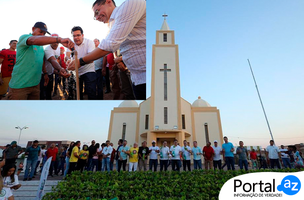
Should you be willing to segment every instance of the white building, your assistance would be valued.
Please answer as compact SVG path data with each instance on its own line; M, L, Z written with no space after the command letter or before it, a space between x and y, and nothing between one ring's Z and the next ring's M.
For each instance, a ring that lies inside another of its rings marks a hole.
M169 29L165 18L160 31L156 31L156 43L153 47L152 62L151 97L144 101L138 105L136 101L125 101L111 111L111 116L108 137L109 140L115 143L121 138L126 139L130 145L137 141L140 147L142 141L147 141L150 147L152 140L156 140L159 147L165 139L170 147L173 143L174 139L178 140L181 146L183 146L183 140L187 140L193 146L192 142L196 140L201 147L205 146L207 141L211 141L218 140L220 146L223 141L223 136L219 111L217 107L213 107L207 102L199 97L192 104L188 102L180 96L179 52L178 51L178 46L175 42L174 31Z

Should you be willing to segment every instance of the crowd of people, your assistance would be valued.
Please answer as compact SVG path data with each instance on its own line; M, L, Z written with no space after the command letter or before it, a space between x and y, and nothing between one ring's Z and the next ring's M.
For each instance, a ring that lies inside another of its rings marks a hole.
M113 143L108 140L104 143L100 144L92 140L90 146L84 144L82 147L80 141L72 142L67 146L59 146L58 144L52 143L48 148L44 145L40 145L37 140L33 141L31 146L24 151L18 146L16 140L7 145L3 153L3 161L0 162L1 168L1 179L0 188L3 187L7 194L12 194L14 190L19 189L21 185L18 180L18 176L23 169L23 162L19 163L19 168L16 167L16 159L24 152L27 157L23 181L30 181L37 173L42 172L44 166L47 160L51 159L49 170L49 176L55 175L64 177L76 170L83 171L104 171L102 172L121 171L157 171L159 166L159 171L168 171L171 164L171 170L176 171L180 171L182 167L184 171L191 171L191 156L193 160L193 166L196 171L202 169L203 162L205 170L223 170L227 165L227 170L235 170L235 160L237 160L239 169L243 169L248 170L250 164L252 169L279 168L304 168L302 154L294 145L290 145L287 149L282 144L280 149L275 145L273 140L270 140L270 144L264 150L258 149L252 149L249 151L244 145L244 141L239 141L239 145L235 150L234 146L225 135L223 144L219 145L216 139L212 146L210 141L202 148L198 145L197 141L193 141L193 146L191 147L188 141L184 139L182 147L176 139L171 147L167 146L167 141L163 142L162 146L158 147L155 140L148 148L147 142L143 141L140 146L136 143L129 146L127 140L119 139L117 148L115 148Z
M0 65L2 63L0 77L0 92L1 98L9 100L51 100L58 92L58 85L62 84L62 91L63 95L67 95L67 99L76 99L76 79L79 79L79 87L80 99L84 99L82 94L87 94L88 100L100 100L104 99L104 84L106 88L105 93L113 92L113 99L130 100L146 100L146 0L126 0L117 8L114 0L96 0L92 7L94 14L94 19L109 25L110 29L105 39L101 40L97 39L91 40L84 37L84 30L79 26L75 26L71 28L71 32L73 41L68 38L62 38L57 34L50 34L45 23L41 22L37 22L32 28L32 33L23 35L18 40L11 40L9 44L11 48L0 51ZM79 67L79 74L76 78L75 69L76 62ZM77 51L79 59L75 60L73 50ZM46 32L52 36L45 36ZM43 45L47 45L44 50Z

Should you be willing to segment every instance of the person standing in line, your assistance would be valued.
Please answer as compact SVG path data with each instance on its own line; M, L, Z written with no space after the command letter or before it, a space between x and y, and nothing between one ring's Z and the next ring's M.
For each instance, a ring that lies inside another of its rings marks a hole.
M5 164L11 164L9 163L15 164L18 157L23 151L21 147L17 145L17 142L16 141L12 141L10 146L6 148L5 153L4 151L3 157L5 160Z
M225 164L227 164L228 171L229 170L235 170L235 169L234 162L235 164L234 157L234 153L233 153L235 149L234 148L233 144L230 142L228 142L228 139L225 135L224 140L224 144L222 146L223 153L225 162Z
M281 156L279 148L275 145L273 140L270 140L270 145L266 147L266 157L268 162L270 161L271 170L272 169L274 169L274 165L276 165L278 169L282 169L281 168L280 164L279 159Z
M211 142L207 142L207 144L203 149L203 154L204 158L205 168L207 170L209 169L210 171L213 167L213 163L214 151L211 145Z
M172 161L172 170L175 171L180 171L181 164L181 160L183 160L182 155L182 149L178 144L178 142L175 138L174 142L174 146L173 144L170 149L170 153L172 156L171 163Z
M48 158L52 157L51 160L51 164L49 170L49 176L53 177L53 172L55 169L55 164L57 156L58 150L59 149L55 147L55 143L52 143L49 149L47 150L46 155L47 155L47 159L50 159ZM56 174L56 171L55 172Z
M74 147L75 143L73 142L71 142L67 151L66 156L66 161L65 159L66 163L66 167L64 172L64 176L65 178L69 170L70 159L72 151L72 150Z
M203 154L202 149L197 145L197 141L194 141L193 144L192 152L194 164L194 167L195 171L198 167L198 169L202 169L201 155Z
M141 171L143 166L144 171L147 171L147 163L149 152L149 148L147 147L147 143L148 142L144 141L143 140L141 148L140 146L139 149L139 159L138 163L139 171Z
M254 169L258 169L257 154L255 150L256 149L252 149L252 151L250 153L250 159L252 163L252 168Z
M288 149L285 149L283 144L282 146L281 144L281 150L280 148L281 155L282 163L284 167L285 168L289 167L291 170L291 166L290 157L288 153Z
M105 171L106 169L104 168L107 168L108 173L109 171L110 173L110 160L113 149L111 145L110 146L110 141L108 140L106 141L106 145L103 149L103 154L102 167L102 171Z
M188 146L187 140L184 140L184 146L182 147L183 161L183 171L186 171L186 167L188 167L188 171L191 171L191 150L190 146Z
M165 141L164 140L163 145L160 149L160 171L163 171L163 167L165 172L166 171L167 171L168 164L170 151L169 147L167 145L167 141Z
M244 145L243 141L240 141L239 144L240 145L237 149L236 151L239 157L239 165L241 170L243 169L243 165L245 166L245 170L248 171L248 160L247 162L248 153L247 149L244 146Z
M152 171L152 166L154 166L154 172L157 171L158 159L158 154L160 151L158 150L160 150L158 146L156 146L156 141L154 140L152 141L152 145L153 146L149 147L149 157L150 155L149 164L149 170Z
M92 139L91 144L88 149L89 150L89 154L87 166L87 171L91 171L92 164L92 160L93 156L96 152L95 140L93 140Z
M139 152L138 144L136 143L134 143L133 147L130 148L129 155L130 156L129 161L129 172L134 171L137 171L138 161L138 150ZM133 169L134 167L134 170Z
M80 150L79 157L77 164L77 169L81 171L79 172L83 172L84 168L86 165L88 160L89 152L88 147L87 145L83 145L82 150Z
M128 154L130 149L127 145L127 140L124 140L123 142L123 146L119 149L119 153L118 168L118 172L120 172L121 166L123 167L123 171L126 171L127 157Z
M119 150L123 145L123 139L119 139L118 143L118 147L117 148L115 157L116 163L116 171L118 171L118 167L119 157Z
M218 147L218 141L216 140L214 140L214 146L212 147L214 151L213 164L214 170L218 168L219 170L222 169L221 154L222 156L222 149L219 145Z

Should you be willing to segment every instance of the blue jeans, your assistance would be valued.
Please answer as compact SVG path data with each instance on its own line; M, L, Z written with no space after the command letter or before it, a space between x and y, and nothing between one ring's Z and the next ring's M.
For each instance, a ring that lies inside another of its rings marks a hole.
M243 168L243 164L245 166L245 170L248 171L248 161L247 160L243 160L239 159L239 164L241 171Z
M94 171L94 167L95 167L95 171L98 171L98 164L99 160L97 159L92 159L92 163L90 169L90 171Z
M181 161L180 160L176 160L172 159L171 162L172 166L172 170L175 171L180 171L181 165Z
M116 161L116 171L118 171L118 158Z
M279 168L277 169L281 169L280 162L279 164L279 159L270 159L271 170L272 169L274 169L274 165L275 165Z
M288 168L293 168L291 167L290 158L282 158L283 163L284 167L285 168L290 167Z
M68 157L67 156L65 160L66 162L66 167L64 172L64 176L65 178L67 174L69 169L69 162L70 158Z
M168 164L168 160L160 160L160 171L163 171L163 167L165 172L166 171L167 171Z
M200 169L202 169L202 164L201 159L199 160L193 160L194 162L194 169L197 169L197 167Z
M110 171L113 171L113 162L110 161Z
M105 171L105 165L107 167L107 171L110 172L110 159L108 156L107 158L103 158L102 161L102 171Z
M89 72L80 76L79 80L80 98L81 99L83 99L83 83L85 83L85 90L88 96L88 99L91 100L95 100L96 98L96 73L94 72Z
M225 161L227 165L228 170L232 170L230 169L235 170L234 163L235 165L234 157L225 157Z
M152 166L154 166L154 171L157 171L158 160L156 159L150 159L149 162L149 170L153 171L152 170Z
M36 159L34 160L27 160L26 168L25 172L24 179L31 178L33 177L36 167L37 162L38 160ZM29 176L29 171L31 167L30 175Z

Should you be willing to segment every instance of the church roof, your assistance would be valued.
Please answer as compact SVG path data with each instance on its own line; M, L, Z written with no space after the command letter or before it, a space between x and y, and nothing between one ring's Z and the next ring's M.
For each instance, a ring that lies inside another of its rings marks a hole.
M161 28L161 30L170 30L170 29L166 21L166 18L165 18Z
M126 100L122 102L119 106L120 107L138 107L138 103L134 100Z
M200 98L202 97L198 97L198 99L193 102L192 107L211 107L211 105L206 101L202 99Z

